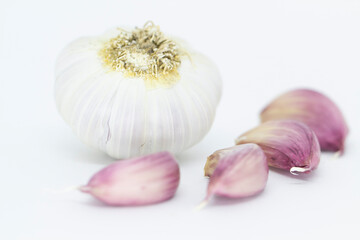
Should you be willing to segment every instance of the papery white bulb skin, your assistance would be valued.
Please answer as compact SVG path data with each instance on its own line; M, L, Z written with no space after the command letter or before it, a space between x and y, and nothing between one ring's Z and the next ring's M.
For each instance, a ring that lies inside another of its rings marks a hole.
M117 29L97 37L84 37L73 42L65 48L57 59L55 92L57 108L64 120L68 123L83 142L105 152L115 158L127 158L161 151L180 152L199 142L209 130L214 120L216 108L220 99L222 86L221 80L216 66L205 56L191 49L181 40L171 38L162 34L157 26L149 24L142 29L136 29L132 32L121 29Z

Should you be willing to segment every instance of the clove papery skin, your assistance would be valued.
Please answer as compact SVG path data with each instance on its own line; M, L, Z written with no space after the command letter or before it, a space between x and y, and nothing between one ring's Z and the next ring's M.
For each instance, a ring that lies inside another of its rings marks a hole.
M214 152L214 153L207 157L207 160L204 169L204 175L208 177L210 177L213 173L218 163L219 159L221 159L225 156L235 151L239 147L236 145L231 147L218 150Z
M179 168L177 163L173 156L168 152L160 152L146 156L125 160L121 160L106 167L94 175L90 180L87 185L80 187L81 191L90 194L102 202L108 205L119 206L134 206L152 204L162 202L173 197L179 184L180 176Z
M271 120L287 119L291 119L303 122L311 128L315 133L320 144L321 150L328 151L339 151L343 152L346 137L348 133L348 128L344 118L340 110L333 101L321 93L313 90L305 89L297 89L283 94L275 99L261 112L261 121L264 122Z
M239 198L252 196L257 194L265 188L268 177L268 166L265 154L259 146L255 144L242 144L225 149L216 151L217 152L216 157L218 161L217 165L210 178L210 179L205 200L208 200L211 196L215 195L230 198ZM218 154L222 152L224 154Z
M320 147L316 136L312 130L306 125L300 122L292 120L277 120L275 121L268 121L241 135L235 140L236 144L255 143L259 145L266 154L269 166L281 169L290 170L291 173L295 174L298 172L310 172L318 166L320 159Z

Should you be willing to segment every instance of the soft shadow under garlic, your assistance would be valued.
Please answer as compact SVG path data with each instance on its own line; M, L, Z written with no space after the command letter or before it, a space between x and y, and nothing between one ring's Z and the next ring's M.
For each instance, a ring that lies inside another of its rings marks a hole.
M112 158L108 155L102 152L91 147L86 146L73 137L63 132L60 134L55 135L57 136L52 135L51 138L56 140L54 150L59 153L56 155L60 155L66 158L70 158L74 160L74 161L90 163L102 165L107 165L117 160ZM54 141L49 141L52 142Z
M224 206L238 204L242 204L247 202L252 201L257 198L261 195L265 194L265 190L263 190L255 195L246 197L239 199L231 199L224 197L219 196L215 196L213 200L213 205L216 206Z
M210 201L206 202L207 203L202 202L197 206L196 206L195 210L198 211L202 210L204 208L211 207L209 208L219 207L230 206L244 204L248 202L253 201L265 193L266 195L265 190L263 190L255 195L241 198L234 199L236 198L230 198L219 196L213 196Z
M191 151L186 151L179 153L175 154L176 159L181 166L185 166L189 164L194 164L194 161L196 161L196 159L201 159L200 156L196 151L192 151L190 150Z
M109 205L106 204L96 200L97 199L88 199L88 200L84 202L82 201L77 201L79 204L84 205L84 203L89 206L91 207L95 207L104 209L108 209L113 212L114 210L115 209L119 211L123 211L129 209L131 209L133 212L135 209L139 209L139 211L142 211L147 208L153 208L153 207L158 205L161 206L166 204L167 202L156 203L147 205L127 206L116 207Z
M106 165L110 164L118 160L113 158L106 154L102 152L92 148L88 148L85 146L81 146L83 147L77 147L73 152L74 160L79 162L94 163L92 164ZM68 147L65 151L71 151Z

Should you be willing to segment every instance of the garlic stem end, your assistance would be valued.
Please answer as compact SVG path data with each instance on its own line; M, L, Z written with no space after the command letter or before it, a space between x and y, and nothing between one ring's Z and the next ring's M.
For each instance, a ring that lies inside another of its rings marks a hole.
M299 173L303 173L308 171L312 169L308 167L293 167L290 169L290 173L294 175L299 175Z

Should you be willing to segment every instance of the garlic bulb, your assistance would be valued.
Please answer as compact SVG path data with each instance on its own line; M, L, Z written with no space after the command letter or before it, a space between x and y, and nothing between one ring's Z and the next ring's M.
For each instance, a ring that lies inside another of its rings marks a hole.
M159 27L150 23L141 28L136 28L132 31L124 30L119 28L97 37L86 37L78 39L67 46L57 59L55 92L57 108L64 120L68 123L83 142L105 152L115 158L127 158L162 151L168 151L176 153L188 148L199 142L209 130L213 122L217 105L220 99L222 84L217 68L207 57L193 50L180 40L166 36L160 31Z

